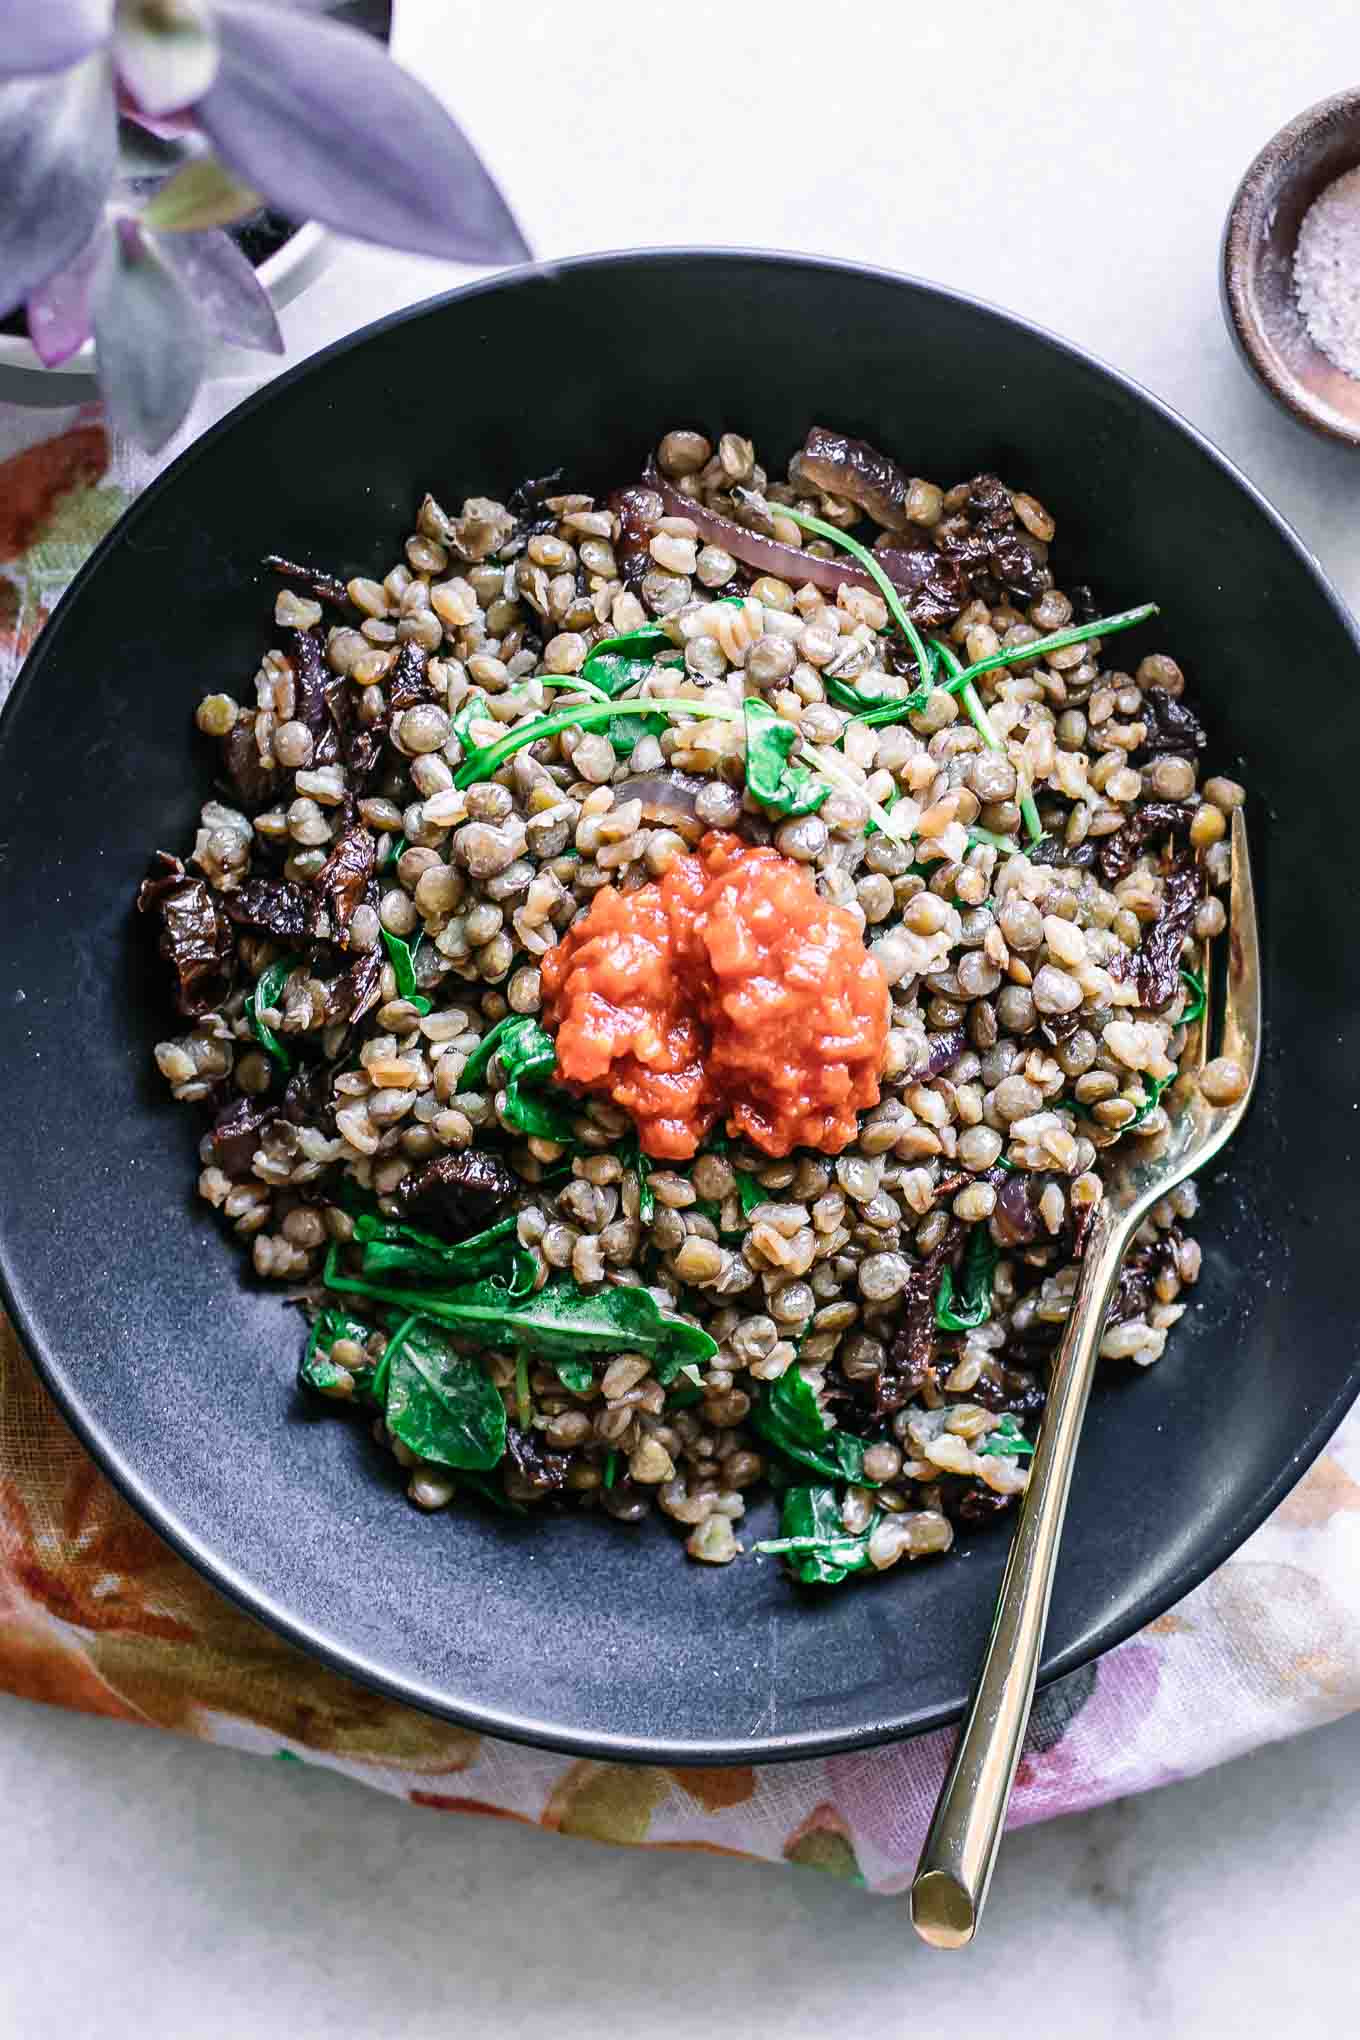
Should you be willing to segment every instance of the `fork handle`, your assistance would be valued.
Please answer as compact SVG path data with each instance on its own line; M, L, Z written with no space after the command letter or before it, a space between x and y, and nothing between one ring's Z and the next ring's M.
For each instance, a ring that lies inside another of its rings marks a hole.
M911 1892L912 1921L918 1933L931 1945L957 1948L972 1940L985 1902L1032 1704L1072 1473L1109 1299L1117 1278L1129 1228L1101 1204L1088 1234L1068 1325L1052 1369L1047 1404L980 1674L919 1862Z

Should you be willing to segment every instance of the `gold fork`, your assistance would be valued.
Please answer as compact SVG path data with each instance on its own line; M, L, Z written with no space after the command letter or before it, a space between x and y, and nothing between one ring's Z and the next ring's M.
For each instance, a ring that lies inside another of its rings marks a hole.
M981 1670L920 1859L911 1892L912 1921L921 1937L937 1947L960 1947L972 1939L983 1909L1030 1713L1077 1447L1109 1303L1126 1249L1153 1206L1219 1152L1242 1120L1258 1070L1261 1028L1258 931L1244 820L1240 809L1232 813L1232 864L1222 1042L1219 1058L1208 1058L1214 1011L1212 945L1204 946L1205 1009L1176 1083L1167 1095L1169 1129L1153 1140L1123 1143L1086 1241L1067 1328L1052 1368L1047 1404Z

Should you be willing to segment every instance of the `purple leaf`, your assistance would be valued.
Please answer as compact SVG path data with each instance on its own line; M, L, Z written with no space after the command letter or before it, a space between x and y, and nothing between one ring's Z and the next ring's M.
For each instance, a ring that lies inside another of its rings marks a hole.
M246 182L295 219L311 218L357 237L454 260L489 262L524 259L530 253L499 191L464 135L429 92L360 31L301 12L257 4L257 0L217 0L219 67L214 84L196 108L199 123L225 159Z
M204 329L188 292L135 222L120 221L113 241L114 255L94 294L93 321L100 384L113 425L149 450L159 450L183 422L201 378L206 348Z
M37 79L14 81L0 91L0 316L8 313L46 279L75 258L93 233L112 181L116 158L116 127L109 63L101 52L66 71Z
M212 230L171 234L159 243L160 251L187 288L204 321L229 343L282 354L284 343L271 300L248 259L225 232Z
M217 45L209 21L191 4L178 0L174 7L136 4L119 7L113 38L114 61L121 80L141 110L153 118L160 118L197 101L210 86L217 67Z
M84 59L107 42L111 28L113 0L0 0L0 80L62 70Z
M90 336L92 328L91 308L94 288L102 263L112 260L112 233L103 220L78 255L30 294L26 306L29 338L46 367L56 367L76 352Z

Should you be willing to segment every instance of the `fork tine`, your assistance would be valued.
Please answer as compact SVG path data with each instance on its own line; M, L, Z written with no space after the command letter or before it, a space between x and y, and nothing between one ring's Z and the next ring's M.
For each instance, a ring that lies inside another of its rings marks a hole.
M1211 939L1200 944L1200 970L1204 991L1204 1010L1195 1026L1188 1052L1182 1058L1180 1067L1197 1077L1208 1061L1215 1013L1215 995L1214 990L1215 968L1214 944Z
M1244 816L1240 807L1232 812L1232 864L1224 1025L1221 1054L1239 1063L1250 1079L1254 1078L1261 1035L1261 1004L1259 938L1254 891Z

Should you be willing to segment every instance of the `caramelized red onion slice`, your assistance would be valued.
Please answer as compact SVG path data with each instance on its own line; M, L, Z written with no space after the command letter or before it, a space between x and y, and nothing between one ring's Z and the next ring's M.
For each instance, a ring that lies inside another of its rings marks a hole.
M665 769L629 777L614 789L616 806L638 798L642 804L642 818L647 823L668 826L691 842L697 842L708 826L697 814L697 798L706 782L673 769Z
M1004 1246L1030 1245L1038 1238L1042 1229L1042 1222L1038 1207L1038 1190L1029 1173L1009 1174L998 1188L995 1212L996 1232Z
M927 1036L927 1057L914 1074L917 1081L925 1081L931 1077L941 1074L957 1060L967 1046L967 1037L962 1027Z
M851 438L822 426L812 426L798 460L801 473L818 490L854 503L884 528L904 534L909 528L906 507L909 485L907 476L893 460L865 441Z
M830 593L845 585L880 592L870 574L846 558L826 559L768 538L686 497L649 468L644 485L661 499L665 515L688 518L708 544L717 545L758 574L769 574L799 588L809 582ZM913 605L933 574L953 572L924 535L914 544L909 534L902 534L899 543L886 550L875 549L875 557L899 593L914 600L908 611L927 628L935 628L959 612L967 592L964 586L956 604L940 595L919 618ZM777 515L777 503L770 508Z
M768 574L797 587L811 583L833 594L838 587L848 585L876 591L870 575L848 561L820 558L750 530L681 494L661 477L649 470L645 485L660 497L666 515L690 519L706 543L717 546L760 574Z

